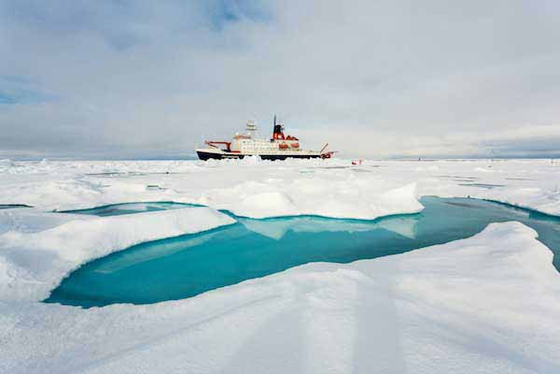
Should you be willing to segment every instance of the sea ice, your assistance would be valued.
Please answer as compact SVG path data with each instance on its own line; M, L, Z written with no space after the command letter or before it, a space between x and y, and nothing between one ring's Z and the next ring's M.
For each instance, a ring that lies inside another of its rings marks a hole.
M391 214L421 211L419 196L472 197L500 201L560 216L560 164L549 160L465 161L367 161L356 168L348 160L267 162L252 159L239 162L156 161L38 162L0 161L0 204L28 204L35 208L0 209L0 373L58 372L195 372L199 373L296 372L322 373L331 372L497 373L560 373L560 277L551 262L553 254L535 238L536 232L518 223L493 224L475 237L404 254L346 264L315 263L206 293L190 299L139 306L121 304L89 310L40 302L68 273L85 262L144 241L201 231L235 222L215 209L226 209L247 217L311 214L332 217L369 219ZM118 203L168 201L205 204L211 208L191 208L102 218L51 212ZM398 225L389 229L413 236L414 228ZM264 233L279 239L287 227ZM259 223L249 225L258 233Z
M488 373L554 373L560 371L560 327L556 321L560 311L560 277L551 264L551 252L536 240L534 231L518 223L492 224L475 237L398 255L344 265L321 263L305 265L274 275L209 292L190 299L138 306L124 304L86 310L27 300L4 300L0 307L1 371L8 373L51 372L127 373L146 372L248 373L301 372L312 373L341 372Z

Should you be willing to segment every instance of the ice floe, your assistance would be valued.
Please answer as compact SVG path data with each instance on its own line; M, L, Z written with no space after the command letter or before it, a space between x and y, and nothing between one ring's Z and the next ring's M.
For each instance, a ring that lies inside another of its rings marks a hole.
M551 252L536 240L534 231L518 223L492 224L475 237L400 255L356 262L348 265L319 263L301 266L278 274L213 291L190 299L142 306L118 305L102 308L83 309L21 300L0 303L0 336L2 343L2 370L11 373L47 372L130 373L145 372L252 373L269 372L341 373L360 372L471 373L475 372L552 373L560 371L560 327L556 321L560 311L560 277L551 264Z

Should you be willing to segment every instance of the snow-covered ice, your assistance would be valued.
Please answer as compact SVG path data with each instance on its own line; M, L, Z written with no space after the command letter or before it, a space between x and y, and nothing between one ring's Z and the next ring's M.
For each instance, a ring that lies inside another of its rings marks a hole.
M366 161L360 166L352 167L349 160L291 160L277 163L251 160L235 161L90 161L0 162L0 204L28 204L45 211L77 209L117 203L147 201L171 201L203 204L218 209L228 209L239 215L254 217L266 217L284 215L313 214L343 218L359 218L370 219L388 214L417 212L421 207L416 199L421 196L432 195L444 197L473 197L494 200L529 208L550 214L560 215L560 161L536 160L402 161Z
M41 221L34 220L32 230L25 226L21 231L16 228L18 219L21 226L22 216L37 218L37 213L28 214L23 208L21 215L6 210L0 212L0 223L9 230L0 235L0 296L2 300L25 299L34 299L39 300L47 297L52 289L58 285L63 277L85 262L131 246L143 242L206 230L235 222L233 218L209 208L198 207L145 213L139 215L127 215L108 217L99 217L68 214L46 213L41 215ZM53 227L53 220L59 225Z
M2 371L9 373L50 372L113 372L126 373L149 372L228 373L347 372L482 373L512 372L553 373L560 371L560 325L556 322L560 311L560 278L551 263L551 252L535 239L535 232L519 223L492 224L476 237L409 253L345 265L320 263L302 266L282 273L220 289L190 299L142 306L119 305L89 310L30 301L5 301L1 303Z
M0 373L55 372L188 372L196 373L299 372L326 373L367 372L462 373L485 372L560 373L560 276L552 264L552 253L536 239L536 232L518 223L493 224L475 237L404 254L346 264L315 263L203 294L190 299L139 306L121 304L100 308L83 309L40 302L67 274L85 262L141 242L206 230L236 221L215 209L227 209L239 215L255 218L307 214L335 217L371 219L386 215L421 211L420 196L467 196L500 201L560 216L560 164L549 160L465 161L367 161L353 168L348 160L268 162L253 160L216 162L176 161L19 162L6 160L0 161L0 204L28 204L34 208L0 209ZM145 201L171 201L202 204L209 206L102 218L51 212L117 203Z

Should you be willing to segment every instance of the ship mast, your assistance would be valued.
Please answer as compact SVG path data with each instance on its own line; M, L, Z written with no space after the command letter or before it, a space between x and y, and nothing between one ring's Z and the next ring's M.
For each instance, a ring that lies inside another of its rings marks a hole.
M246 125L246 129L248 133L249 137L250 135L252 139L255 132L256 134L257 128L257 127L253 120L249 120Z

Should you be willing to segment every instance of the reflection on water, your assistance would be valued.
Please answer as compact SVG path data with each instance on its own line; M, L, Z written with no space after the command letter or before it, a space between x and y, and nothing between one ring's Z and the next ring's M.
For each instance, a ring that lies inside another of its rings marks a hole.
M285 218L278 218L261 220L238 218L238 220L246 229L263 236L276 240L281 240L288 232L314 234L325 233L329 232L334 233L338 232L355 233L370 231L378 229L384 229L410 238L414 238L414 227L419 218L417 215L408 215L381 220L374 221L368 220L357 220L335 219L320 217L309 216Z
M239 219L240 224L246 229L257 234L276 240L282 240L286 233L291 232L315 234L322 232L344 232L353 233L379 229L384 229L412 239L414 238L414 226L419 217L411 216L377 222L327 219L318 217L297 217L289 219L278 218L267 220ZM150 246L145 246L139 250L133 251L125 256L111 256L93 271L97 273L112 273L134 265L171 255L180 251L185 251L197 246L201 246L218 235L217 231L213 230L190 238L186 240L164 240L157 242ZM231 234L239 235L238 228L228 228Z
M388 217L372 221L333 219L311 216L276 218L259 220L235 217L239 223L197 234L144 243L86 264L66 278L46 301L87 307L126 302L141 304L190 297L206 291L284 270L305 263L322 261L343 263L401 253L414 249L472 236L492 222L519 221L537 230L541 241L555 252L560 250L560 219L496 203L473 199L445 199L429 197L420 199L425 208L421 213ZM557 269L559 255L554 258Z
M187 241L163 241L154 246L148 246L142 249L143 250L134 251L126 256L108 258L104 263L94 269L93 271L99 273L112 273L131 266L162 257L169 256L177 252L186 250L203 244L217 234L214 232L209 232Z

